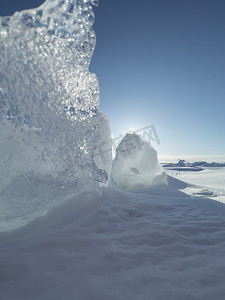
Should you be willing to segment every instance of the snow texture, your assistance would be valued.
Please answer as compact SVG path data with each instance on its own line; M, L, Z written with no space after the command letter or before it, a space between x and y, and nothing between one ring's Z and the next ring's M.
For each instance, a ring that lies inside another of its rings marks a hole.
M2 300L69 300L73 299L82 300L122 300L126 299L135 300L156 300L160 299L175 300L185 299L204 300L218 299L223 300L225 296L224 278L225 274L225 208L224 204L206 198L190 197L181 191L188 185L183 182L168 176L168 185L147 188L137 192L130 192L119 189L111 181L108 187L102 187L102 195L85 192L76 199L62 203L61 207L50 212L20 229L0 234L0 295Z
M172 176L180 180L187 182L187 186L184 191L186 193L191 196L197 196L202 197L207 196L208 198L222 202L225 204L225 188L224 190L225 182L225 167L223 167L221 162L217 168L214 163L207 163L208 167L204 167L201 172L196 172L192 170L188 171L188 167L178 171L171 168L166 168L165 171L167 174Z
M75 193L85 190L87 186L91 190L97 189L99 184L107 181L111 166L111 151L106 152L104 164L98 156L98 148L102 143L106 144L108 149L111 149L111 134L107 118L99 110L99 90L98 81L95 74L90 73L88 69L95 45L95 35L92 28L94 17L92 5L97 1L77 0L47 0L43 5L35 9L15 13L12 17L0 17L0 24L0 231L16 228L47 212L49 208L59 204Z

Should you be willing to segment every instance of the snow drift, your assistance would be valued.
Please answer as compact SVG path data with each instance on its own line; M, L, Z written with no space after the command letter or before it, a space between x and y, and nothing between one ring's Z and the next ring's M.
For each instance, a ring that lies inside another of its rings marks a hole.
M201 300L224 299L225 291L224 279L225 275L225 208L224 204L205 198L190 197L182 192L186 185L182 182L168 176L168 186L162 187L154 186L138 192L125 191L118 188L103 188L102 202L96 213L77 221L73 214L74 202L63 203L59 210L55 209L23 227L9 232L0 233L0 294L2 300L74 300L98 300L102 299L113 300L157 300L162 299L173 300L188 299ZM89 206L89 201L93 204L93 192L89 198L80 199L80 214L86 211L85 205ZM70 211L69 222L67 212ZM201 172L194 172L199 176Z

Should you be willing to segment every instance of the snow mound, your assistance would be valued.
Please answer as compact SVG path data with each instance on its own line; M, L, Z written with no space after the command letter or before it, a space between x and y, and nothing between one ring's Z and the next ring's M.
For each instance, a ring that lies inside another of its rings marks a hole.
M133 190L147 187L156 184L166 184L167 180L162 168L158 161L157 154L156 150L147 142L142 140L137 134L133 133L131 134L127 134L122 140L118 146L116 150L116 155L113 161L112 172L112 177L116 184L123 189L128 190Z
M96 75L89 72L89 66L95 45L95 34L92 28L94 17L92 4L97 4L97 1L81 0L47 0L44 4L35 9L15 13L12 17L0 17L0 24L0 231L17 228L44 214L51 208L63 202L70 195L88 189L98 190L99 183L106 183L111 167L112 160L110 151L105 153L104 162L98 157L98 148L103 142L106 148L111 150L111 134L108 120L99 109L99 87Z
M103 187L102 201L95 195L95 205L96 213L89 215L93 206L92 194L83 193L79 202L79 215L87 216L77 221L73 218L74 202L66 202L58 209L48 213L48 218L42 217L24 227L14 231L0 233L0 276L1 280L0 293L2 300L128 300L184 300L210 300L214 299L223 300L225 293L224 279L225 275L225 219L225 204L210 200L204 197L198 198L186 195L180 189L184 189L186 184L168 176L168 186L163 188L155 186L141 191L130 192L115 188Z
M198 192L194 193L194 195L205 196L216 196L211 190L207 189L203 189Z

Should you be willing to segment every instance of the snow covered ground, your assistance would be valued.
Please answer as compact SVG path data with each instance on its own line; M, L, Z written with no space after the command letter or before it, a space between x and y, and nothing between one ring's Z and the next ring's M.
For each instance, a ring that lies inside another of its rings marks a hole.
M187 188L183 191L190 195L195 196L206 196L212 199L225 203L225 167L207 167L198 172L194 171L184 171L170 170L166 170L166 173L188 183Z
M225 204L212 200L207 197L191 196L183 192L187 188L187 184L169 176L168 186L161 186L148 188L134 192L124 191L114 186L112 182L106 187L102 187L102 194L82 194L71 199L53 211L23 228L0 235L0 300L7 300L63 300L102 300L127 299L134 300L165 299L169 300L182 299L225 299L225 286L224 282L225 272ZM174 175L187 181L200 183L200 172L193 173L187 172ZM214 172L204 171L205 181L201 184L208 188L207 177Z

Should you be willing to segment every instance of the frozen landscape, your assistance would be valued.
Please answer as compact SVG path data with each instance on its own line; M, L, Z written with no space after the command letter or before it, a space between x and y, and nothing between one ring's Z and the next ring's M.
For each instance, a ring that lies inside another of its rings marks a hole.
M187 189L187 184L172 177L168 177L168 186L154 186L133 192L125 191L117 188L111 180L107 187L103 187L101 194L84 193L68 201L48 214L20 229L4 233L0 235L1 243L0 253L1 259L1 289L1 299L130 299L223 299L225 294L224 278L225 274L225 207L223 203L210 199L206 196L190 196L183 192ZM187 181L193 182L193 175L186 172L185 177ZM224 179L225 173L224 167L220 174ZM217 179L214 179L214 189L217 188ZM211 185L204 184L204 188L210 189ZM222 187L218 185L218 192Z
M214 299L223 300L225 296L225 168L224 163L193 162L189 163L183 160L169 164L159 162L156 151L153 147L134 132L127 134L120 143L112 161L112 146L110 126L106 116L99 109L99 90L97 77L88 71L95 44L95 35L92 28L94 17L92 5L98 5L96 0L47 0L40 8L18 13L11 17L1 17L0 36L0 180L0 300L7 300L125 300L147 300Z

